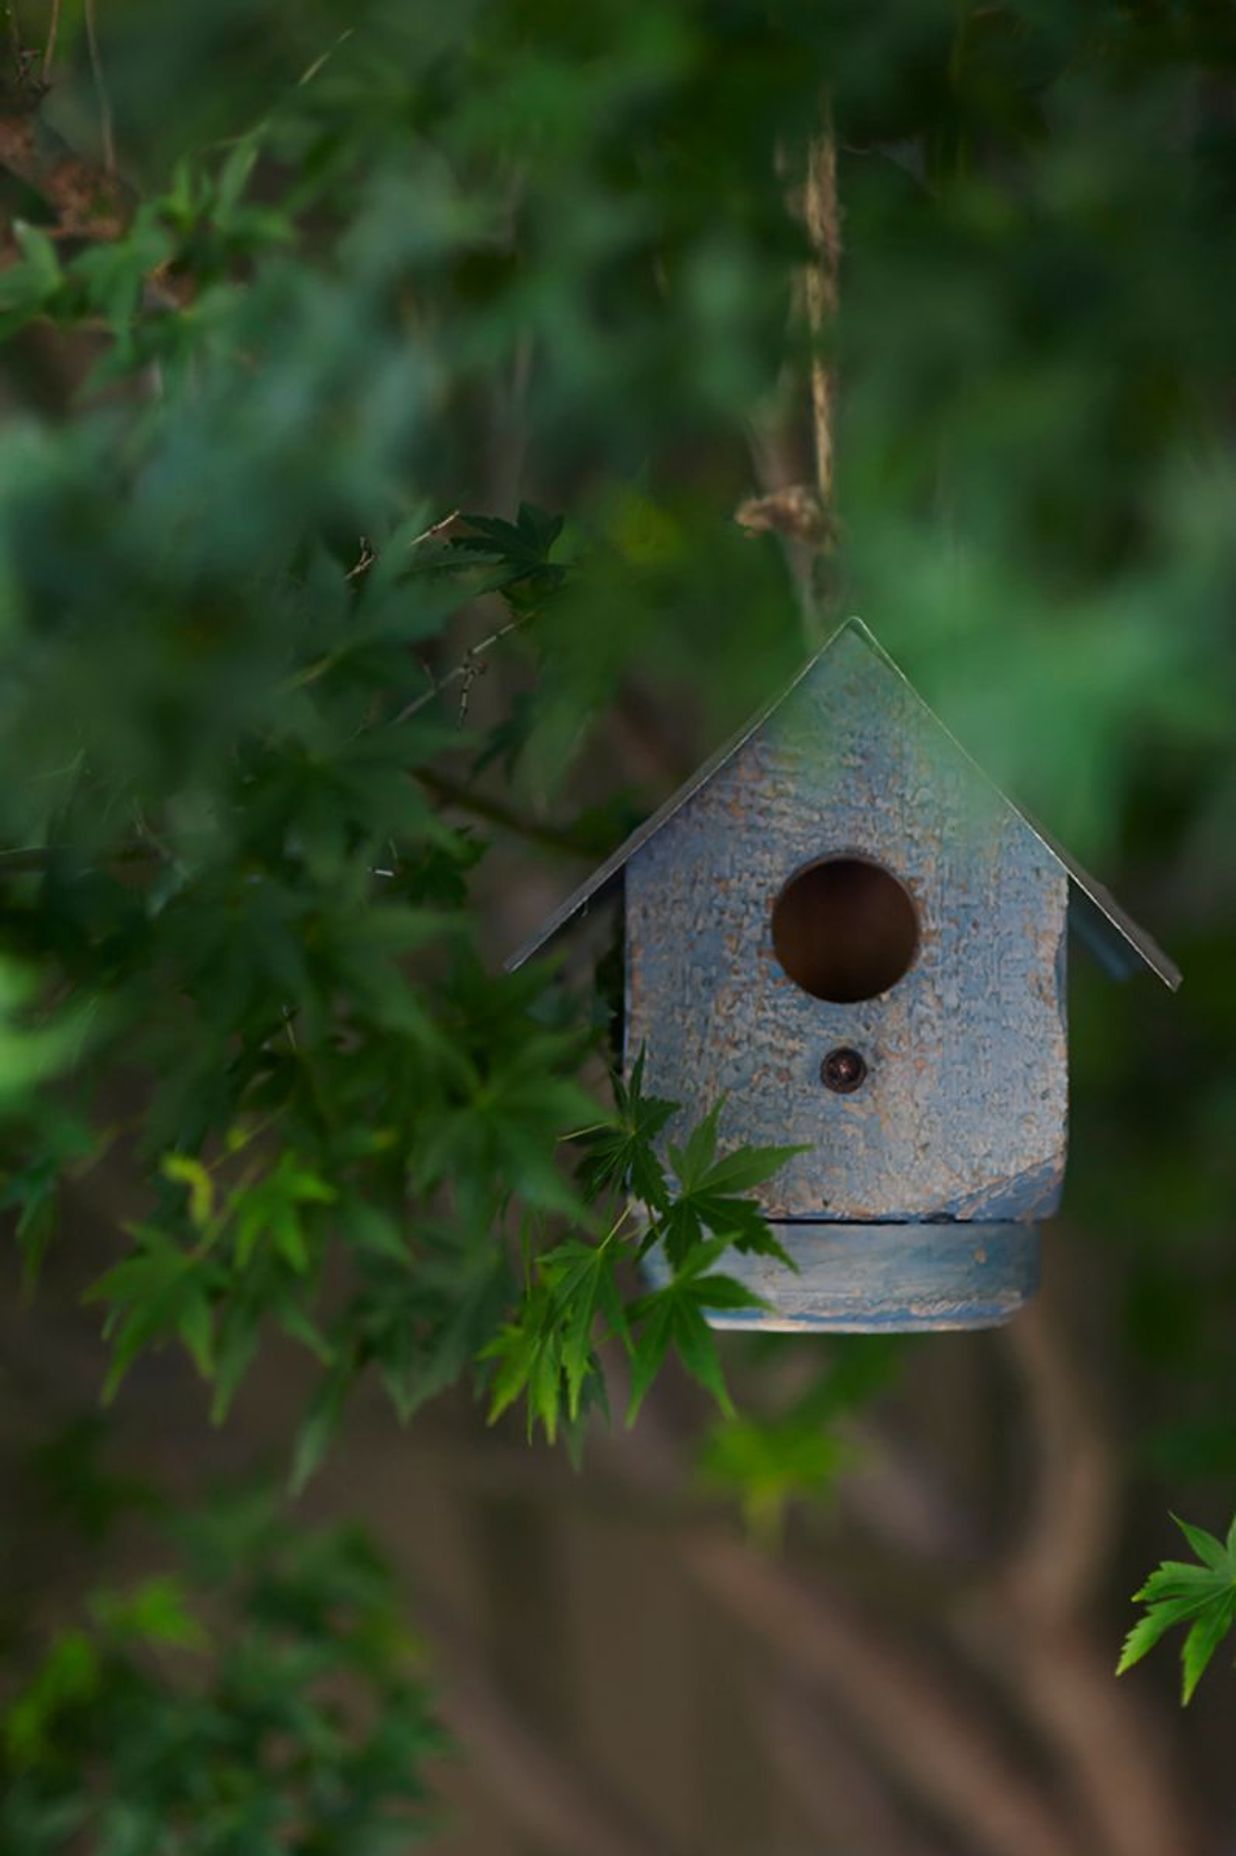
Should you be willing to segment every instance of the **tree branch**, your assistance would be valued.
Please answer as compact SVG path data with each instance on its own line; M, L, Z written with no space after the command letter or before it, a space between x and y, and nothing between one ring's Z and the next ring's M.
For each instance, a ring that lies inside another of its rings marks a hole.
M585 859L595 854L595 845L569 829L522 815L506 803L435 770L422 768L413 770L412 776L433 798L495 826L524 841L564 856ZM55 859L77 850L65 844L0 850L0 877L37 874L49 868ZM170 854L148 841L118 847L105 855L104 862L129 867L152 866L171 861Z
M831 1705L846 1715L855 1733L878 1753L883 1764L933 1811L989 1856L1095 1856L1076 1836L1069 1819L1009 1754L982 1706L944 1687L935 1671L890 1641L813 1577L811 1584L716 1526L701 1526L686 1534L681 1554L688 1571L713 1600L758 1635L800 1679L827 1690ZM657 1427L655 1413L645 1406L637 1447L604 1441L608 1459L642 1485L682 1487L684 1472L673 1437Z
M779 1675L765 1682L757 1715L768 1758L790 1797L805 1819L820 1849L891 1853L897 1856L942 1856L942 1844L911 1825L909 1816L878 1773L872 1771L831 1715L820 1709L808 1685Z
M1001 1332L1001 1342L1021 1381L1035 1454L1037 1485L1019 1546L1004 1575L1007 1588L1025 1611L1052 1625L1067 1624L1087 1612L1114 1544L1119 1515L1118 1454L1097 1412L1094 1398L1064 1333L1061 1309L1040 1299Z
M453 780L448 776L429 769L418 769L415 776L423 787L441 801L473 815L525 841L557 853L577 858L586 858L595 855L596 847L567 828L524 816L502 801Z
M107 240L121 237L129 222L132 210L125 191L114 175L101 171L72 152L52 131L40 126L30 97L18 108L10 96L0 115L0 165L37 192L56 213L55 233L61 237Z
M990 1856L1091 1856L1037 1783L1021 1773L993 1737L988 1721L943 1689L937 1677L853 1615L814 1579L809 1588L783 1569L724 1536L702 1534L687 1541L685 1563L711 1596L779 1653L786 1664L827 1689L833 1706L844 1711L863 1740L879 1750L880 1758L933 1809Z
M1033 1305L1002 1333L1002 1341L1021 1378L1037 1463L1037 1489L1020 1545L1004 1570L962 1624L990 1671L1004 1681L1056 1749L1101 1849L1109 1856L1185 1856L1199 1847L1199 1835L1160 1729L1147 1715L1136 1692L1114 1680L1115 1645L1096 1642L1090 1622L1093 1601L1114 1549L1119 1518L1118 1451L1068 1337L1063 1311L1050 1300Z
M669 1856L670 1847L651 1824L637 1822L626 1800L608 1796L596 1779L559 1757L546 1739L530 1730L523 1710L512 1705L489 1676L466 1637L444 1608L420 1591L417 1597L417 1617L443 1650L441 1711L492 1781L508 1814L531 1839L569 1856Z

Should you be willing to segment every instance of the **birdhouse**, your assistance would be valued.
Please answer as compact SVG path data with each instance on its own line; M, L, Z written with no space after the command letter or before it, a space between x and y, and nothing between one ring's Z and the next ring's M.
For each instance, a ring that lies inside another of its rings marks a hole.
M1057 1209L1065 1166L1068 1083L1066 961L1069 928L1117 979L1146 967L1174 990L1179 971L1094 879L989 782L860 622L844 624L781 696L720 751L560 907L511 966L537 952L571 919L621 883L625 905L625 1064L645 1052L645 1089L682 1105L677 1127L689 1127L720 1101L721 1146L774 1143L803 1148L755 1196L798 1271L773 1259L730 1253L724 1267L768 1302L771 1311L718 1311L716 1325L798 1330L975 1328L1006 1322L1038 1287L1039 1222Z

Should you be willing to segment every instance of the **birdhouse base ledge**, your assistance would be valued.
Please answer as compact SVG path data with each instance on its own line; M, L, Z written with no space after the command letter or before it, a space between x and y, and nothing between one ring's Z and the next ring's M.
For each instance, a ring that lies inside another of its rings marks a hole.
M769 1332L880 1332L978 1329L1006 1324L1035 1294L1039 1286L1041 1241L1038 1226L1024 1223L939 1222L898 1224L770 1221L770 1227L797 1265L797 1274L776 1259L727 1251L717 1267L763 1298L766 1309L704 1310L713 1327ZM645 1271L658 1285L668 1278L664 1260L656 1253L646 1260Z

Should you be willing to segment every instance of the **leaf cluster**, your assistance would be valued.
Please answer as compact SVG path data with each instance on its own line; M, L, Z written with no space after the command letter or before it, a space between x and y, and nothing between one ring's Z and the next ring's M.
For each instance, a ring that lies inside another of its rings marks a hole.
M560 1143L599 1111L577 1082L588 1015L555 1018L539 977L497 979L479 961L472 884L486 841L460 817L494 815L471 782L527 753L546 704L573 735L595 698L595 647L622 630L556 616L578 579L562 558L562 520L536 508L447 519L456 441L520 346L510 245L559 222L557 163L533 162L512 223L507 166L513 131L474 114L482 96L506 96L522 119L541 83L521 35L499 7L492 44L448 19L427 37L380 4L205 156L181 154L139 200L101 185L90 237L27 218L0 279L0 342L90 340L94 368L57 419L31 408L0 464L0 761L0 946L31 986L0 1161L28 1272L36 1271L67 1198L99 1167L127 1164L144 1200L89 1294L110 1343L109 1396L147 1352L174 1343L189 1353L222 1419L271 1327L310 1350L322 1372L294 1457L299 1481L322 1459L357 1381L373 1373L402 1417L477 1366L499 1386L534 1384L542 1423L578 1425L597 1388L592 1329L607 1324L631 1341L636 1404L668 1350L721 1388L703 1310L739 1293L711 1266L727 1244L768 1249L766 1228L743 1196L776 1157L717 1159L715 1116L664 1164L643 1127L634 1165L654 1219L640 1240L599 1238L595 1197L631 1181L572 1181ZM653 380L675 364L646 284L647 231L623 215L596 223L597 248L544 243L551 295L586 303L602 276L619 285ZM676 29L664 44L653 31L608 71L555 27L544 53L558 81L574 74L623 111L658 94L683 49ZM477 636L478 611L491 640L517 632L542 681L485 736L464 725L485 652L453 641ZM669 528L634 491L604 525L604 557L636 572L676 554ZM648 1296L611 1294L612 1271L649 1243L664 1248L674 1281ZM513 1322L509 1232L572 1226L534 1265ZM601 107L582 116L592 182L610 161ZM564 415L577 389L553 370L537 400ZM580 336L585 357L607 344L609 309ZM680 216L665 231L684 257L695 235Z
M770 1255L789 1265L749 1191L771 1177L796 1148L742 1147L717 1158L719 1103L694 1128L682 1148L668 1142L662 1159L661 1137L677 1111L674 1104L644 1093L645 1055L639 1053L628 1080L613 1078L614 1115L580 1135L577 1180L590 1205L581 1223L592 1232L535 1248L530 1233L526 1281L517 1309L482 1356L494 1364L489 1413L494 1419L521 1397L525 1398L529 1435L538 1423L551 1442L563 1427L577 1446L591 1408L608 1409L600 1348L617 1341L630 1368L627 1419L632 1422L657 1375L672 1354L726 1412L733 1412L708 1314L760 1310L762 1299L718 1266L730 1250ZM643 1292L635 1281L635 1267L651 1258L659 1282ZM610 1207L611 1222L602 1235L597 1231L595 1211Z
M356 1382L374 1372L403 1418L471 1368L510 1289L500 1229L510 1207L568 1211L576 1200L556 1161L560 1137L596 1111L575 1078L587 1031L541 1010L542 980L493 977L479 961L470 886L487 844L468 823L468 763L484 766L486 742L464 729L458 697L483 660L456 676L446 635L476 599L500 602L501 631L525 625L560 589L559 520L523 504L515 519L437 520L409 480L405 444L416 353L388 300L407 251L378 253L395 204L349 160L280 176L269 164L287 124L264 123L218 160L183 164L115 237L61 254L46 234L27 228L3 277L9 341L35 316L66 334L102 319L115 402L106 412L88 398L61 428L35 421L13 440L0 484L0 558L11 597L0 646L5 776L0 808L4 1036L0 1043L0 1170L29 1274L35 1273L71 1189L123 1150L148 1190L112 1261L89 1290L111 1346L108 1395L146 1351L178 1342L211 1385L214 1416L222 1419L271 1326L311 1351L323 1374L295 1454L299 1480L320 1461ZM154 402L134 390L153 363L162 371ZM122 1131L109 1108L119 1091L129 1103Z
M97 1856L157 1856L173 1847L185 1856L289 1856L394 1856L425 1841L432 1828L424 1767L445 1745L426 1701L420 1655L400 1623L393 1577L363 1536L353 1529L308 1530L278 1517L268 1496L247 1494L224 1498L176 1523L174 1569L90 1593L79 1622L61 1630L0 1700L0 1850L12 1856L65 1856L86 1838Z

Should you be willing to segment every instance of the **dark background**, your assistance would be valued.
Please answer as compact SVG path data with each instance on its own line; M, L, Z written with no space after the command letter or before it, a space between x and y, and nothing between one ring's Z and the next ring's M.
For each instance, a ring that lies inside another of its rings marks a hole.
M461 190L508 171L517 201L506 236L469 264L427 259L418 351L434 387L409 387L408 470L434 505L512 515L521 497L568 515L568 547L606 554L546 616L537 653L493 651L471 696L474 721L496 727L529 688L537 694L517 763L491 765L482 787L509 814L586 832L598 854L666 793L791 669L832 617L858 610L978 760L1102 875L1185 969L1177 998L1144 977L1117 989L1077 957L1070 982L1073 1112L1064 1215L1048 1231L1042 1304L1003 1333L923 1339L870 1359L875 1392L829 1424L840 1465L789 1477L783 1526L745 1531L702 1395L669 1371L633 1433L595 1434L581 1469L454 1393L400 1431L376 1393L362 1394L303 1511L368 1520L392 1555L430 1645L462 1756L441 1771L455 1817L442 1851L912 1856L1180 1856L1236 1850L1235 1687L1225 1651L1183 1715L1169 1647L1117 1684L1113 1673L1136 1585L1177 1546L1168 1509L1223 1532L1236 1487L1236 1048L1235 475L1232 456L1236 30L1227 7L599 5L210 6L113 0L98 22L122 174L137 193L254 118L349 27L337 84L374 176L403 189L367 235L427 240L447 170ZM0 1410L4 1586L28 1615L56 1617L99 1566L40 1527L33 1449L95 1408L106 1355L80 1293L107 1262L135 1191L123 1154L74 1198L33 1306L6 1272ZM837 539L807 612L775 535L751 540L731 520L744 497L811 474L804 347L792 282L806 251L785 194L827 90L835 120L844 252L834 326ZM282 1464L313 1375L291 1348L272 1342L224 1431L210 1430L192 1367L171 1352L139 1365L109 1416L108 1459L190 1498L222 1473ZM495 964L590 865L500 828L478 882ZM867 1343L723 1341L740 1409L775 1420L823 1370ZM93 353L35 327L4 351L5 414L67 418ZM81 21L70 11L48 119L75 147L99 154L100 116ZM442 664L494 627L485 604L459 622ZM48 12L28 6L22 29L41 44Z

